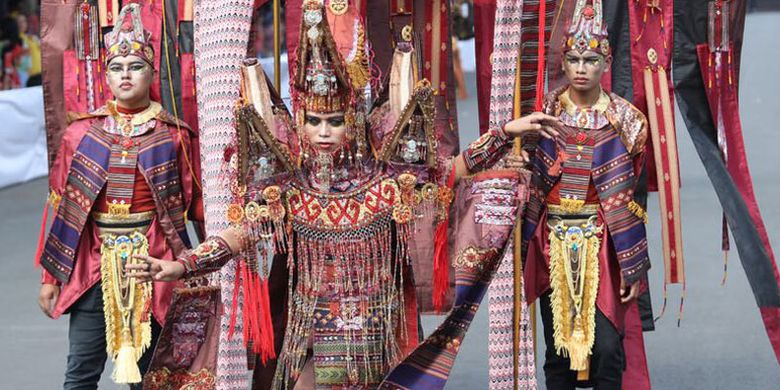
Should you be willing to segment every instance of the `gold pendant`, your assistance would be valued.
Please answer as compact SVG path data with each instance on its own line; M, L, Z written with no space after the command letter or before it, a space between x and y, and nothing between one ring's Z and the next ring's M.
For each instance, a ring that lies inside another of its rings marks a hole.
M344 15L347 11L349 6L348 4L348 0L330 0L329 5L329 7L331 11L334 15Z

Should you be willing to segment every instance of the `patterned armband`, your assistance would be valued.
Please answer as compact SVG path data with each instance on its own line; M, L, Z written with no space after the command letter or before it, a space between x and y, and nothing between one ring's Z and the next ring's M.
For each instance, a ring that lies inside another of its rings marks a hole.
M467 168L472 172L490 167L498 161L503 155L502 150L510 145L510 137L502 128L492 129L470 144L466 150L462 152Z
M212 272L218 270L234 256L229 246L225 240L217 235L209 238L194 249L185 252L175 260L185 267L186 274L203 274Z

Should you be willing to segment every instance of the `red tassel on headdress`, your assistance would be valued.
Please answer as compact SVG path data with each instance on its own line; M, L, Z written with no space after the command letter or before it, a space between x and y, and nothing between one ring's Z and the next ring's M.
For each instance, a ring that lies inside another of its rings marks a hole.
M47 201L44 206L44 208L42 216L42 220L40 228L39 237L36 253L34 260L35 267L36 269L40 267L40 260L44 247L45 240L46 236L46 231L49 209L49 202Z
M447 235L449 226L449 206L447 206L443 219L437 226L434 238L434 253L433 276L433 305L435 311L440 312L443 306L445 298L448 292L449 284L449 264L448 241ZM446 184L450 190L454 187L455 169L455 165L453 164L452 168Z

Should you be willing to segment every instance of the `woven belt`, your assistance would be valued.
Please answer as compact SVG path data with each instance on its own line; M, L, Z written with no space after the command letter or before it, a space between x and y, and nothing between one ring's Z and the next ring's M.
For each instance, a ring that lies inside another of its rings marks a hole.
M559 205L552 204L548 204L547 207L549 216L559 217L562 219L584 219L586 220L592 216L597 215L598 213L599 204L586 204L580 207L578 210L574 211L569 210Z
M107 234L121 235L125 235L136 231L145 235L148 230L156 214L154 210L138 213L134 213L124 216L117 216L106 213L96 212L91 213L97 227L100 236Z

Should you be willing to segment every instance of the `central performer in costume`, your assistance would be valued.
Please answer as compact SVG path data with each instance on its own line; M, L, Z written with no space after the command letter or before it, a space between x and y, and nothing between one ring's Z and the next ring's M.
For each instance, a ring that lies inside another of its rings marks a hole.
M437 141L433 128L433 91L427 80L415 81L415 72L391 71L388 97L368 97L367 87L374 79L369 49L360 17L338 34L331 30L332 17L320 1L304 1L300 37L293 78L293 116L289 115L255 60L247 60L242 71L242 103L236 112L237 147L225 150L225 167L234 199L227 212L232 227L206 240L202 245L171 264L147 257L150 266L135 266L139 277L172 280L215 271L235 256L241 259L240 281L244 296L244 334L262 361L274 357L273 326L284 321L284 339L278 357L272 388L376 388L390 369L410 353L420 341L412 245L418 224L439 222L434 265L434 303L443 301L447 288L446 219L454 182L459 178L490 166L509 150L511 138L536 127L541 120L556 120L543 114L525 119L509 133L499 129L489 132L455 158L440 159L437 154ZM516 210L516 174L492 177L468 196L484 199L477 218L484 237L461 260L465 267L478 268L482 262L497 256L506 241ZM276 271L287 274L286 311L278 314L269 308L286 294L274 288ZM399 44L396 52L400 68L414 69L407 55L413 51L410 41ZM490 233L495 220L509 226ZM255 389L269 385L256 376ZM271 284L264 277L272 269Z
M643 114L624 99L601 90L600 79L611 63L610 48L600 6L584 5L575 10L575 16L564 41L562 68L570 84L547 94L542 112L558 117L562 123L555 138L540 138L531 164L533 172L531 196L523 227L526 290L529 303L541 296L540 308L547 348L544 370L548 389L574 389L578 381L588 380L599 389L620 389L626 362L622 337L628 309L644 284L649 264L643 209L632 199L644 162L642 153L647 136L647 123Z

